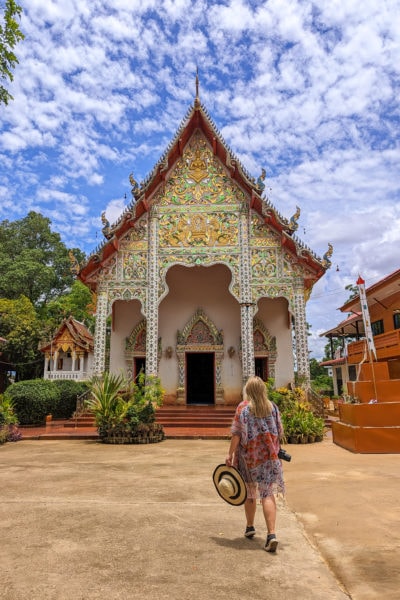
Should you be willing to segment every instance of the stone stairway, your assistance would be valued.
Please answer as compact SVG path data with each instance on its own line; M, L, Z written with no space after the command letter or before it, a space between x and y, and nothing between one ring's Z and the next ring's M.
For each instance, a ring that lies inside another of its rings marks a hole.
M235 407L217 407L213 405L195 406L188 405L183 407L169 406L165 406L158 409L156 418L158 422L163 424L165 433L167 438L220 438L224 439L230 437L230 428L235 411Z
M220 438L224 439L230 437L230 427L235 411L235 407L219 407L212 405L192 406L188 405L182 406L170 406L166 405L156 410L156 420L163 425L166 437L175 439L178 438L184 439L199 438ZM64 428L69 429L84 429L95 428L94 417L90 412L84 412L64 423Z

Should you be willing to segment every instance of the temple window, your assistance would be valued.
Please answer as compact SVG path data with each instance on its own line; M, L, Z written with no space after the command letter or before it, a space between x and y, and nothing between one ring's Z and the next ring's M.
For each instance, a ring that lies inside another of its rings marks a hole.
M371 326L372 332L374 336L377 335L384 333L383 319L371 323Z

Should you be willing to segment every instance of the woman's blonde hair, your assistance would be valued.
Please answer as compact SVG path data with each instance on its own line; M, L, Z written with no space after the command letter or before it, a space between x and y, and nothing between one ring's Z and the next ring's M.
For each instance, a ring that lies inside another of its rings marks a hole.
M272 413L273 406L268 397L266 385L260 377L256 376L251 376L248 380L244 388L244 396L248 399L251 412L258 418L262 418L268 416Z

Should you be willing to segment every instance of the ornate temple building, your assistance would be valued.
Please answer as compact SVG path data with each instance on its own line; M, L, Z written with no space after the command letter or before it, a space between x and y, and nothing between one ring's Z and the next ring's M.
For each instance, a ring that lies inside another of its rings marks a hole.
M148 177L139 186L131 174L132 202L116 223L110 225L103 214L105 240L80 270L79 277L97 296L96 327L94 341L94 373L103 373L106 363L107 324L111 316L109 370L116 373L123 371L134 379L142 368L147 374L160 377L165 393L165 404L235 404L239 402L244 381L254 373L265 379L272 377L278 387L293 382L295 367L300 377L309 380L309 369L305 305L313 286L330 265L331 246L321 260L295 236L300 209L289 220L281 216L264 195L265 170L256 181L245 169L224 141L199 99L197 82L196 98L171 143Z

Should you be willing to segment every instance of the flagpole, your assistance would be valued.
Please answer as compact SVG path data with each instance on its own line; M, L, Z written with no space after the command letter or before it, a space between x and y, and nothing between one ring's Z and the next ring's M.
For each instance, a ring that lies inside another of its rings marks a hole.
M375 376L373 356L374 355L376 360L376 351L372 331L365 288L365 282L359 274L358 279L356 283L359 289L359 294L364 326L366 340L366 344L368 352L369 360L371 367L372 377L374 390L375 400L378 400L377 395L376 381Z

